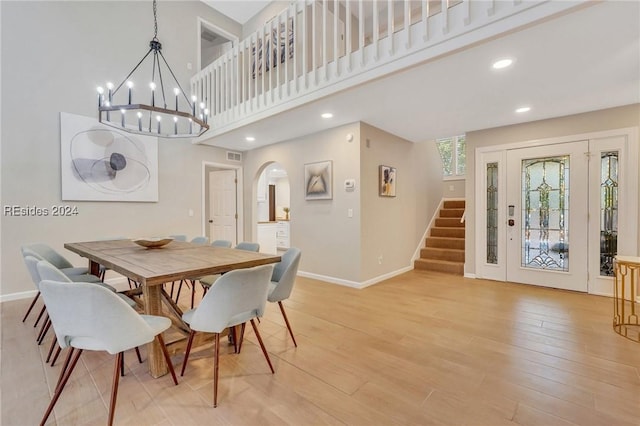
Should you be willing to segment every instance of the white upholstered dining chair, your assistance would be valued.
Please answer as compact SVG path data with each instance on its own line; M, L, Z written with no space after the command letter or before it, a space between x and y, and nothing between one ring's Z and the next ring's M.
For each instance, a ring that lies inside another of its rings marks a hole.
M191 330L185 354L181 375L184 375L194 337L196 331L214 333L215 338L214 359L214 382L213 405L217 407L218 372L220 339L220 334L227 328L242 324L242 331L239 345L242 345L242 336L247 320L251 323L264 356L273 374L274 370L258 329L255 324L254 319L263 315L266 301L269 282L273 269L273 265L264 265L252 268L233 270L223 275L207 293L197 308L189 310L183 314L182 319L189 325Z
M55 330L57 341L61 348L70 347L51 401L40 424L44 425L60 396L84 350L105 351L116 356L108 418L108 424L113 425L123 352L152 341L157 338L162 348L165 359L169 367L174 383L178 384L171 361L161 334L171 326L171 320L165 317L145 315L139 315L114 293L103 287L84 283L73 283L44 280L40 284L40 289Z
M282 302L290 297L296 277L301 257L301 252L299 248L291 247L281 257L282 261L276 264L271 278L271 282L269 286L269 291L267 300L274 303L278 303L280 309L286 325L295 346L298 347Z

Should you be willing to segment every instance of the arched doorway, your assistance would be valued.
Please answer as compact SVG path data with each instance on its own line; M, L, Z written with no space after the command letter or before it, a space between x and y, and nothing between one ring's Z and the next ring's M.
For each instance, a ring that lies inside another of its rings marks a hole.
M290 246L290 228L289 224L290 216L289 208L290 204L290 186L288 174L282 164L275 162L265 164L257 178L255 208L257 220L257 240L260 244L261 252L274 254L287 250Z

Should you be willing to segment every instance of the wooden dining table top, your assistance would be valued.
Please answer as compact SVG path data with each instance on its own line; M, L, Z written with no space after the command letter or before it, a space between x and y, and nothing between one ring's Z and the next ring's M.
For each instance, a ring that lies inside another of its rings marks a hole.
M280 256L226 248L215 247L184 242L173 241L164 246L156 248L147 248L138 245L131 240L108 240L68 243L63 244L65 248L96 263L111 269L139 283L147 286L158 285L177 280L221 273L236 269L246 268L280 262Z

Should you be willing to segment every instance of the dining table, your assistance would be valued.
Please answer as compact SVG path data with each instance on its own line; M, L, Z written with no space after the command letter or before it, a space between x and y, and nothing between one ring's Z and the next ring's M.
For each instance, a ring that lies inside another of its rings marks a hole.
M163 284L181 280L194 279L207 275L221 274L232 270L276 263L282 259L276 255L176 241L172 241L160 247L144 247L129 239L93 241L64 243L64 247L88 260L90 272L95 275L99 275L100 266L108 268L138 283L142 296L142 305L144 313L150 315L163 315L162 303L168 307L179 327L188 328L181 320L181 310L163 288ZM162 354L162 349L156 339L148 345L148 368L152 377L159 377L168 373L168 367Z

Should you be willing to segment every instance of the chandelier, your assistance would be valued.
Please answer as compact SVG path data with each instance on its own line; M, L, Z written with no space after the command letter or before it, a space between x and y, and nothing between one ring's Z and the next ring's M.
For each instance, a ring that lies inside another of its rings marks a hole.
M198 137L210 129L207 121L209 112L204 102L198 104L196 95L190 98L186 95L161 51L162 46L158 39L157 10L156 0L153 0L154 36L150 42L148 51L117 87L109 81L106 85L106 93L103 87L97 87L98 99L99 122L132 133L159 137L172 138ZM134 91L135 84L131 78L149 56L151 59L151 80L144 81L149 91ZM166 91L172 89L163 82L163 72L170 74L173 79L173 96L166 97ZM126 85L127 91L119 91Z

